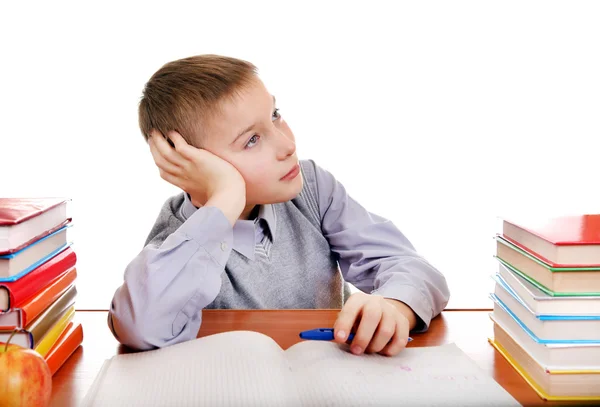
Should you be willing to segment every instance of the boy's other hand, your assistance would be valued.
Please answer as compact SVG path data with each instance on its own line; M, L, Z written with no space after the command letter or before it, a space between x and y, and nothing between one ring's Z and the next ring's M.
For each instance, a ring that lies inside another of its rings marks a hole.
M354 338L349 346L353 354L369 353L378 353L388 356L394 356L404 349L407 343L410 329L416 325L416 317L412 309L402 302L377 295L372 295L359 292L351 296L342 309L334 325L335 341L339 343L345 343L350 332L356 328Z
M168 137L174 143L174 148L170 146L168 142L159 131L153 130L148 141L153 158L163 179L187 192L190 196L192 202L196 207L205 206L214 206L220 208L233 226L245 207L245 180L233 165L210 152L190 145L176 132L169 132Z

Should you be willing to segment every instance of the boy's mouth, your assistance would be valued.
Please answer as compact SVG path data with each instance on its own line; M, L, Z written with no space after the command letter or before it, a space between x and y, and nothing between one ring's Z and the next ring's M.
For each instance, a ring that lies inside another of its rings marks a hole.
M299 164L295 164L293 168L285 175L281 178L280 177L280 181L284 181L293 179L298 175L300 171Z

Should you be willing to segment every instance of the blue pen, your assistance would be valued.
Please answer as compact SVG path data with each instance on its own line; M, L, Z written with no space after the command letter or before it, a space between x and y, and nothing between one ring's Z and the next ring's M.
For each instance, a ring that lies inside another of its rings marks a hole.
M310 340L315 340L330 341L334 340L334 330L331 328L316 328L318 329L309 330L301 332L299 335L301 339ZM351 332L346 340L349 342L354 338L354 333ZM412 341L412 337L408 337L408 342Z

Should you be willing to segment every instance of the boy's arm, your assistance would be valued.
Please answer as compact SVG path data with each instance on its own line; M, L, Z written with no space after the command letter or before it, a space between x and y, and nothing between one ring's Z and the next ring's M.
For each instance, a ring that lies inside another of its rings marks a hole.
M108 319L109 326L116 338L122 343L138 349L148 349L165 346L195 338L201 323L201 310L213 301L219 293L221 285L221 275L231 251L233 236L232 227L245 206L245 183L243 177L231 164L206 150L196 148L186 143L182 136L173 131L168 135L174 146L170 146L162 134L154 130L148 142L154 160L162 178L186 192L192 204L201 208L179 219L176 215L180 207L173 201L167 201L149 236L146 246L126 268L124 284L115 292Z
M183 223L172 214L171 205L167 201L152 231L158 231L145 247L126 268L124 282L115 292L108 318L109 326L118 341L133 348L145 350L162 347L195 338L201 323L201 310L213 301L219 293L221 285L221 275L231 251L233 237L231 224L218 207L204 207L197 210Z
M335 179L332 174L311 162L315 166L316 183L322 230L330 245L332 251L337 255L341 270L345 279L364 292L397 300L409 306L417 317L416 331L426 331L431 319L439 314L447 304L449 299L449 290L444 276L416 252L412 244L391 221L369 212L349 196L342 184Z

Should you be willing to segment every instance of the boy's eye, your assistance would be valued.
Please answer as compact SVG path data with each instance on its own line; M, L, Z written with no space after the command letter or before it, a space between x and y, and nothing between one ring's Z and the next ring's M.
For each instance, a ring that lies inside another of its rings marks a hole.
M245 146L246 149L254 147L257 143L260 137L260 136L257 135L253 135L248 141L246 145Z
M280 112L279 114L279 110L280 109L276 108L273 113L272 118L273 122L274 121L278 120L281 116Z

